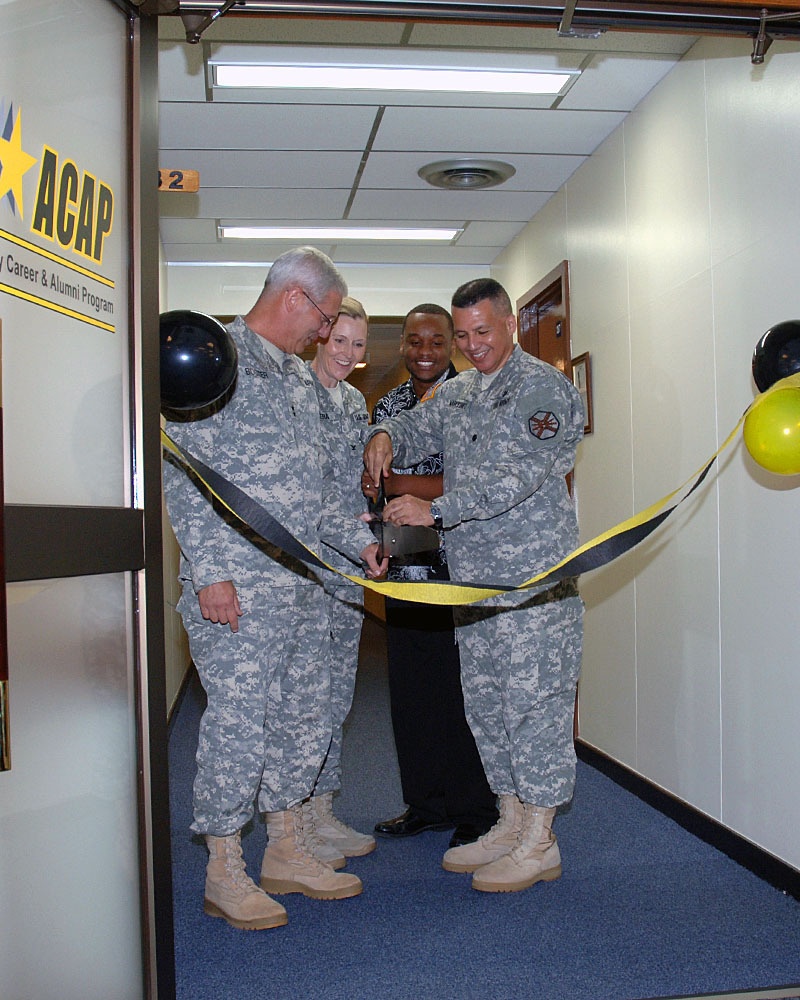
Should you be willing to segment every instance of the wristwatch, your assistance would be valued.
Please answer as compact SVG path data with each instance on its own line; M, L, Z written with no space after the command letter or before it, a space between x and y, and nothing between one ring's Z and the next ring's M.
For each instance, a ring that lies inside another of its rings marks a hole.
M435 500L430 503L430 513L433 519L433 527L439 530L443 529L443 524L441 512L437 501Z

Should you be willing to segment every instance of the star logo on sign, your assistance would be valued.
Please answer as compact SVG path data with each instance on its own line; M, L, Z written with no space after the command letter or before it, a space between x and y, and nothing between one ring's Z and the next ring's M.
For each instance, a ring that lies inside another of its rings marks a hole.
M529 429L531 434L539 440L546 440L555 437L560 427L560 422L554 413L550 411L539 410L529 418Z
M10 107L7 116L4 108L0 106L0 200L7 196L12 212L16 215L18 206L20 217L23 217L23 203L22 180L24 174L38 161L22 149L22 136L21 111L14 117L13 107Z

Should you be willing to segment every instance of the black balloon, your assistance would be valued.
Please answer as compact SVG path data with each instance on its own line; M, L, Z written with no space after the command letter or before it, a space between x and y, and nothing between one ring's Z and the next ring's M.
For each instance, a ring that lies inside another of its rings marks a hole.
M177 310L164 313L160 316L160 369L162 409L180 411L202 409L220 402L232 388L237 375L237 354L235 344L224 326L211 316L192 310Z
M777 324L766 332L755 347L752 363L752 371L755 384L762 393L776 382L800 371L800 320L789 320Z

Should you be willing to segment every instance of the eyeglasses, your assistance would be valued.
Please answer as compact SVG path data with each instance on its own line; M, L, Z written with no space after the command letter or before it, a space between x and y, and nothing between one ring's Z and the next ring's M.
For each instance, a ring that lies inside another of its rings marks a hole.
M302 293L320 314L324 320L324 325L327 327L332 327L337 317L329 317L317 304L305 290L301 288Z

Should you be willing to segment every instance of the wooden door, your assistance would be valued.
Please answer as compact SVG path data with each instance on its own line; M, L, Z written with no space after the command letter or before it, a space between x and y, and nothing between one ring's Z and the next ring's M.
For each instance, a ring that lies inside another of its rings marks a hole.
M563 262L517 300L518 318L518 342L526 352L547 362L571 379L572 375L569 312L568 261ZM573 494L573 473L567 476L568 490Z
M519 324L519 343L523 350L549 363L571 378L568 285L568 262L564 261L517 301Z

